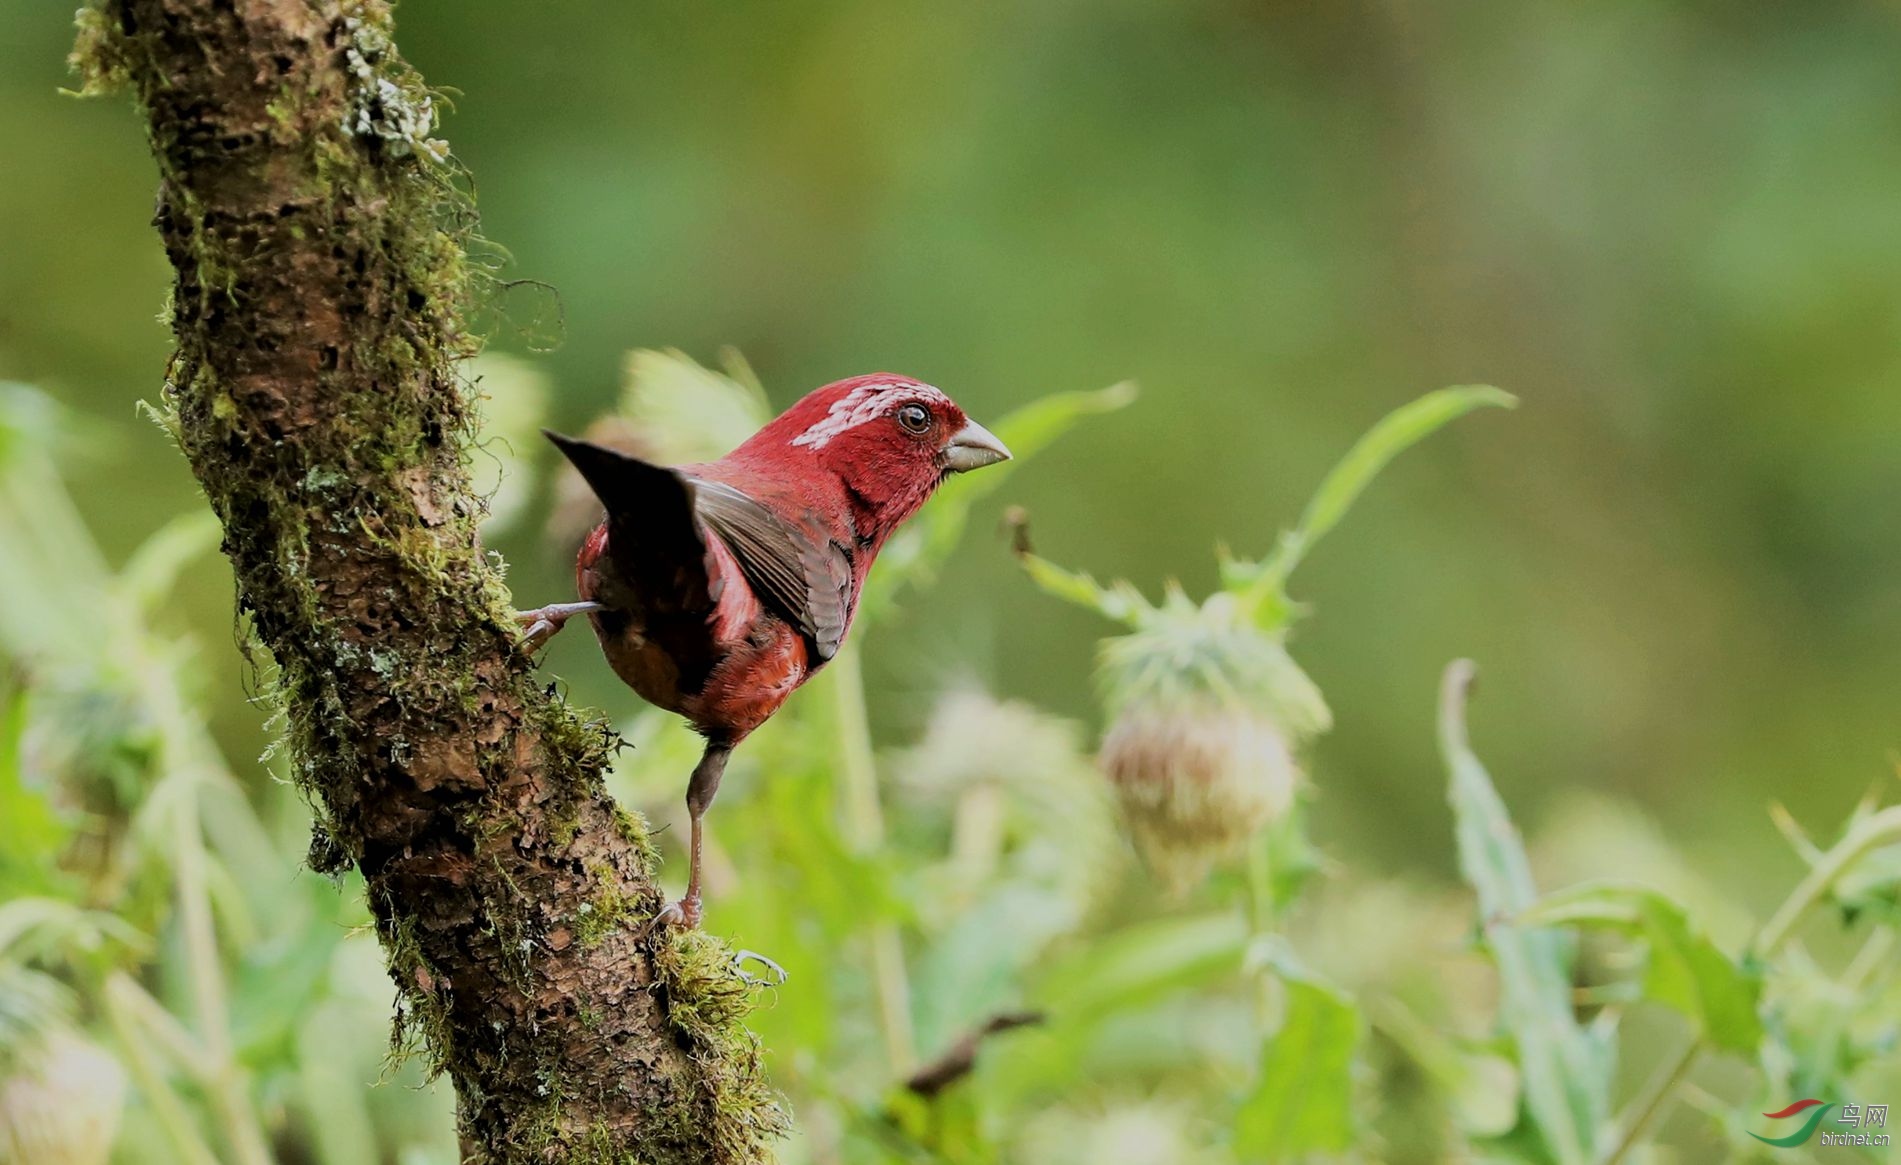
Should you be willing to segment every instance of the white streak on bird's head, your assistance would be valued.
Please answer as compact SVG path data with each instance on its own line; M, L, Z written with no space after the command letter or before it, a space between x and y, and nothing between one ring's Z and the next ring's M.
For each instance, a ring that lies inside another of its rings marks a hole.
M822 449L842 433L893 411L907 403L918 403L934 407L954 406L946 395L934 387L917 381L884 373L834 383L811 395L836 394L827 407L826 413L790 440L791 445Z

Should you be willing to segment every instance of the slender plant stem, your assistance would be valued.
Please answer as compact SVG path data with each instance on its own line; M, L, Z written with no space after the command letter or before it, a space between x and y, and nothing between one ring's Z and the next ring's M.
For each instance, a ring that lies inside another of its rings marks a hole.
M1853 826L1842 840L1823 854L1812 866L1808 874L1763 928L1751 948L1759 957L1766 958L1774 954L1789 937L1810 909L1820 901L1850 866L1871 850L1890 841L1901 840L1901 804L1872 814Z
M1699 1035L1688 1042L1675 1058L1661 1066L1643 1088L1634 1105L1619 1122L1617 1135L1604 1153L1597 1158L1598 1165L1618 1165L1643 1138L1704 1050L1705 1040Z
M1861 989L1870 975L1878 968L1888 964L1888 957L1895 938L1895 931L1886 925L1877 927L1843 973L1841 985L1845 991L1856 992Z
M202 1086L209 1086L213 1076L208 1072L209 1058L199 1041L167 1010L134 980L120 974L111 985L120 995L120 1002L129 1017L138 1020L143 1029L170 1058L174 1064L188 1073Z
M885 834L859 654L855 647L847 644L830 663L836 706L838 746L851 844L861 853L873 853L883 846ZM873 922L869 936L874 984L889 1067L896 1077L908 1073L917 1061L911 1018L910 990L900 935L894 922L881 918Z
M207 859L194 790L175 810L175 839L174 868L186 960L190 969L199 1040L205 1051L209 1094L223 1124L234 1160L241 1165L270 1165L272 1160L250 1100L248 1082L235 1056L231 1040L223 969L217 943L208 886Z
M143 700L158 723L169 726L162 740L161 756L166 771L185 786L170 809L173 847L171 857L184 956L189 973L199 1059L184 1066L199 1078L217 1114L236 1165L272 1165L272 1157L258 1120L247 1076L237 1058L232 1042L226 982L211 900L208 864L210 860L201 809L203 793L224 777L221 760L206 739L183 728L195 721L177 682L159 682L169 674L159 661L151 658L141 670ZM123 638L149 651L150 639L129 631ZM135 628L138 615L127 598L122 615Z
M184 1165L218 1165L217 1158L199 1135L183 1102L170 1086L142 1032L135 1021L126 987L137 987L121 971L108 979L103 993L107 1018L127 1058L127 1067L145 1102L150 1108L176 1159Z
M1262 835L1254 838L1248 849L1247 855L1250 925L1256 937L1275 933L1277 914L1272 885L1272 859L1267 836L1264 830Z
M1277 913L1272 884L1272 861L1267 833L1263 832L1250 843L1247 853L1248 918L1251 944L1256 947L1263 947L1277 931ZM1257 1020L1264 1034L1273 1023L1279 1000L1278 982L1264 962L1254 968L1257 981L1255 1004ZM1260 960L1261 952L1257 951L1255 957Z

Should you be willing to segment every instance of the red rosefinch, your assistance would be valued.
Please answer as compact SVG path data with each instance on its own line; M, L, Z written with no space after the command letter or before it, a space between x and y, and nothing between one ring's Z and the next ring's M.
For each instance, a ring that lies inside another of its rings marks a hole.
M813 391L721 460L667 469L581 440L547 433L605 506L606 519L585 538L576 564L580 601L521 613L532 649L574 615L587 613L612 668L644 700L684 716L708 742L689 783L690 871L686 895L660 917L692 927L701 921L701 823L733 748L774 713L795 690L839 651L873 560L890 534L923 504L946 475L991 465L1011 456L1002 443L935 387L883 372L841 381Z

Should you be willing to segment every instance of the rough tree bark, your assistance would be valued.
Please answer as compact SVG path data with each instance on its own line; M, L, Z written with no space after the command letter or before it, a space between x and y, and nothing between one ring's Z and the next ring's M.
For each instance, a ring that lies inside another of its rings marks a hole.
M516 646L499 571L475 541L481 508L465 473L472 407L454 363L476 347L464 319L488 275L469 255L473 219L434 127L430 93L397 54L382 0L101 0L81 13L75 60L89 90L129 87L146 116L160 180L156 225L176 274L169 311L178 344L164 386L174 433L221 522L242 609L276 664L295 770L319 817L311 864L361 869L398 991L398 1025L456 1084L465 1154L473 1161L753 1162L765 1159L784 1114L762 1081L755 1043L740 1022L751 1001L716 940L696 934L643 943L641 923L660 905L644 823L614 806L600 783L613 738L543 691Z

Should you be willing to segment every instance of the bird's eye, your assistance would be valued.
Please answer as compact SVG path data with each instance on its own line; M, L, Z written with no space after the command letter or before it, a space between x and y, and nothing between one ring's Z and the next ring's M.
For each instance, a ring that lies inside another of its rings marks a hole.
M896 416L901 426L906 430L915 434L921 434L929 430L930 416L926 408L919 404L912 403L903 406L897 410Z

